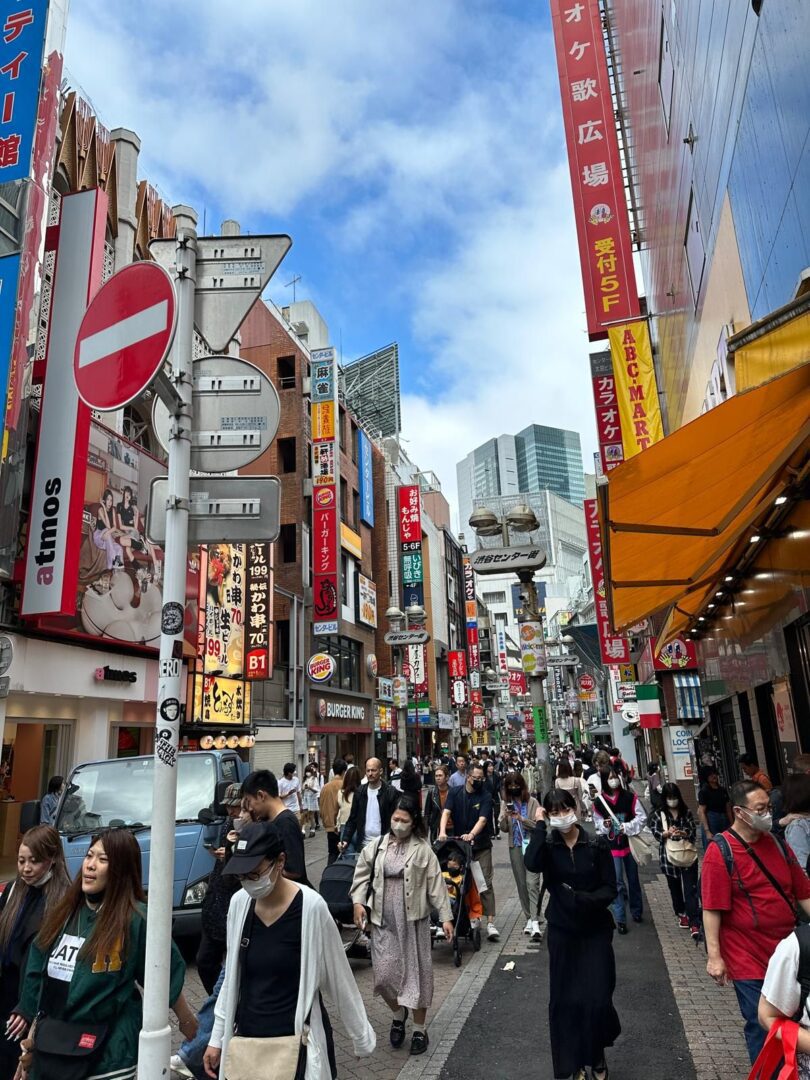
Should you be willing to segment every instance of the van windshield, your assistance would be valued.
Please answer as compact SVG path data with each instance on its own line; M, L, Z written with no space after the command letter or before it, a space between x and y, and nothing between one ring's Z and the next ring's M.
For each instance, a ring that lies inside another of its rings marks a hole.
M59 832L69 835L94 832L99 829L120 826L151 826L154 776L154 759L143 757L121 759L87 764L76 769L72 776L56 822ZM179 754L176 821L196 820L201 809L211 806L215 800L217 771L215 756L199 754L189 755Z

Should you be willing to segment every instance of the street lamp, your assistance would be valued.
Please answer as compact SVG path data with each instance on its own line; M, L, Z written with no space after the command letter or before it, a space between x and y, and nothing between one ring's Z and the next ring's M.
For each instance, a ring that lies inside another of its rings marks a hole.
M500 517L488 507L475 508L469 519L469 526L480 536L495 536L500 533L504 549L510 547L510 529L520 533L532 532L540 526L534 511L527 504L517 504ZM521 624L541 623L538 608L537 590L534 581L535 567L544 565L545 557L540 563L528 564L532 567L517 571L518 578L522 586L523 610L519 620ZM543 725L537 724L535 732L538 763L544 793L550 791L552 783L548 738L548 717ZM534 710L545 710L545 698L542 680L546 675L545 671L528 673L534 718L539 715Z

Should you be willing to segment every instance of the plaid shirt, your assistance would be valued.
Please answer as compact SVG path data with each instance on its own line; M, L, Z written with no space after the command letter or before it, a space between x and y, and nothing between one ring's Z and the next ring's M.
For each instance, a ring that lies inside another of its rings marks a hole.
M669 877L678 877L681 873L681 868L674 866L668 859L666 855L666 842L663 836L664 828L662 820L662 812L666 815L669 827L673 827L682 831L687 839L695 844L696 839L696 824L691 812L687 809L685 814L674 818L668 807L661 811L653 811L648 817L648 826L659 843L660 851L660 866L662 873Z

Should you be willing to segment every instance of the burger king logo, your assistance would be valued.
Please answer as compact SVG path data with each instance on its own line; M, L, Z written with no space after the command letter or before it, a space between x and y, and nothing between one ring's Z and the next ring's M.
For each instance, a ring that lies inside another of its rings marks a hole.
M329 681L334 675L336 668L336 662L333 657L323 653L316 653L309 660L307 666L307 672L310 680L317 683L321 683Z
M335 497L334 487L330 486L322 486L314 489L313 493L313 497L316 505L321 508L327 508L334 505Z

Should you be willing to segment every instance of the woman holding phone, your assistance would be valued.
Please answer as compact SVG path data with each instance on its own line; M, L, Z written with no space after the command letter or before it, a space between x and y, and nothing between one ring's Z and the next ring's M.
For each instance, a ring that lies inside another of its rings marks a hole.
M511 772L506 775L503 786L504 794L499 825L508 838L510 862L526 924L523 933L531 936L532 941L540 941L542 937L541 892L540 874L527 869L524 859L524 852L528 846L539 806L537 799L529 794L528 786L522 774L517 772Z

